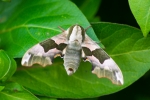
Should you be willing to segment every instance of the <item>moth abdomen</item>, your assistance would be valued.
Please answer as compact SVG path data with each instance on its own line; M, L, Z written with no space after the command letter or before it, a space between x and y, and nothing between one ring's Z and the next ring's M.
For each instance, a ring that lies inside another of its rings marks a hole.
M75 72L78 68L80 64L81 58L81 45L78 45L78 43L72 43L68 45L66 49L66 51L64 57L64 65L68 75L70 75L74 73L75 73Z
M76 58L78 57L73 58L67 57L65 55L64 60L64 65L68 75L70 75L74 73L75 73L75 72L78 68L80 64L81 59L80 61L81 58L80 57Z

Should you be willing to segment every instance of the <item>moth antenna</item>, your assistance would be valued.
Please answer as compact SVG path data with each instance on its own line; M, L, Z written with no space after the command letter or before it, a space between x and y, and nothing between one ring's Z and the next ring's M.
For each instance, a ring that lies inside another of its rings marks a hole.
M59 26L57 27L63 32L66 30L64 29Z
M91 25L89 26L86 28L85 29L86 32L90 27L93 27Z

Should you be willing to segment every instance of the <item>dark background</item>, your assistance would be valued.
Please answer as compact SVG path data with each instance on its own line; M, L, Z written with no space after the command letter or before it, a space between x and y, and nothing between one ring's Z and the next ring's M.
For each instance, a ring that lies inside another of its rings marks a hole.
M98 13L97 11L97 16L100 16L101 21L108 22L118 23L122 24L126 24L139 28L139 27L130 9L129 5L128 0L101 0L101 4L100 5Z

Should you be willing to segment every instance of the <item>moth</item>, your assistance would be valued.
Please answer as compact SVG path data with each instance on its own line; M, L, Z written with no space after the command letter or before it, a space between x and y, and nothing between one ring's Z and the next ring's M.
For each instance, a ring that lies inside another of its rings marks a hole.
M37 44L28 50L24 55L22 59L21 64L24 66L31 66L36 63L42 65L43 67L49 65L51 65L53 61L53 59L59 56L63 58L64 60L64 66L66 71L68 75L71 75L76 72L80 64L82 58L85 61L89 61L92 65L92 73L97 75L100 78L105 77L111 80L112 82L113 83L119 85L123 85L124 81L123 80L123 76L121 71L119 67L118 66L108 54L94 41L86 34L86 31L82 26L78 25L74 25L65 30L62 29L62 33Z

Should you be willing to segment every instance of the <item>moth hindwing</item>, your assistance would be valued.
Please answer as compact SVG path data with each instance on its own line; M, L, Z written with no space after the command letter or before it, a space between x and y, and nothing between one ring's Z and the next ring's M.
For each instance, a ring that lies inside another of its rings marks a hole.
M99 78L104 77L105 77L111 80L112 82L113 83L119 85L123 85L124 81L123 80L123 76L121 71L117 64L115 63L111 57L109 57L107 53L95 42L87 35L84 28L78 25L73 25L65 31L65 30L60 34L53 37L42 42L37 44L28 50L24 55L22 59L22 65L27 66L31 66L36 63L37 63L43 66L51 65L55 57L59 56L63 57L64 61L64 66L66 70L68 75L70 75L76 72L76 71L80 65L81 58L85 59L85 61L89 61L92 65L92 73L97 75Z

